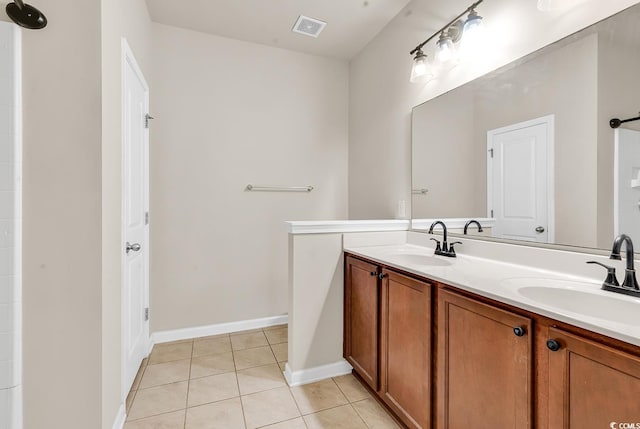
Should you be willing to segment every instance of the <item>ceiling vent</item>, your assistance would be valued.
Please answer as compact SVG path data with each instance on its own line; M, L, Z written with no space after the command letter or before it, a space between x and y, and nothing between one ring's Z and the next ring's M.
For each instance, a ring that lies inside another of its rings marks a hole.
M300 15L293 28L292 31L298 33L317 38L320 33L324 28L327 23L316 19Z

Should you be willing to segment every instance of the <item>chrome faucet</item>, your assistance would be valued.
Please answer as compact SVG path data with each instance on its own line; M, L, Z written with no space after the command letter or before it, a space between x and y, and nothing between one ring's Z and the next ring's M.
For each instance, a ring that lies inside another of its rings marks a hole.
M469 226L472 224L476 224L478 228L478 232L483 232L483 230L481 225L477 220L473 219L467 222L464 227L464 232L463 230L464 235L467 235Z
M621 234L616 237L613 243L610 259L615 260L621 260L620 252L622 244L626 244L626 250L625 254L626 262L625 277L622 285L619 285L616 277L615 268L603 264L595 261L589 261L586 263L599 265L607 269L607 277L602 286L603 290L639 297L640 297L640 288L637 281L634 266L634 253L633 244L631 238L625 234Z
M454 246L456 244L462 244L462 242L455 242L448 245L447 238L447 229L445 224L441 221L434 221L431 225L428 231L429 234L433 234L434 227L437 225L441 225L443 230L443 237L442 248L440 241L434 238L430 239L436 242L436 248L434 254L438 255L450 257L456 257Z

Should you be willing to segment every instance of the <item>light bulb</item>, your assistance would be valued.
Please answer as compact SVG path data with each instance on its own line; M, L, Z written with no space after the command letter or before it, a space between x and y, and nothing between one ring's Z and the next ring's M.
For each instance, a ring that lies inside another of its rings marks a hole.
M481 16L479 16L473 9L469 14L464 26L464 27L461 45L461 51L465 57L475 57L480 55L484 46L485 31Z
M427 56L419 49L415 55L411 73L410 82L415 83L425 83L433 78L433 74L430 69L429 65L427 61Z
M443 32L440 37L437 43L437 52L436 56L439 62L444 63L451 61L454 57L454 46L451 37Z

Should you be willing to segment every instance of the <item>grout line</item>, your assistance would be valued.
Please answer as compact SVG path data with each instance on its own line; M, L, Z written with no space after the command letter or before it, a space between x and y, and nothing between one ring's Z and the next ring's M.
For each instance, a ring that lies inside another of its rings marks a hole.
M191 344L191 355L189 365L189 369L187 381L187 392L185 400L185 410L183 428L186 428L187 419L188 405L189 393L191 377L191 373L193 357L194 347L194 341L192 341Z
M372 428L360 413L357 408L353 406L354 405L350 403L351 408L354 410L356 414L364 424L367 428Z
M235 355L233 349L233 345L231 351L232 355L232 359L234 367L234 371L236 376L236 382L238 389L238 394L239 394L238 398L240 402L243 421L245 429L248 428L247 420L242 399L242 396L239 384L238 375L238 370L236 366L235 359Z

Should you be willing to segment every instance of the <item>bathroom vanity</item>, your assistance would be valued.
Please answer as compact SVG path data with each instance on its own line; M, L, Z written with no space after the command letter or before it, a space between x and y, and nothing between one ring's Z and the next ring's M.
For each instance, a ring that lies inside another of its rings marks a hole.
M345 247L344 265L344 358L354 367L354 372L371 390L377 398L409 428L459 428L476 427L499 428L609 428L613 422L640 423L640 331L640 299L602 291L592 279L562 275L557 272L464 255L453 259L433 255L433 248L408 244L386 246Z

